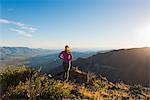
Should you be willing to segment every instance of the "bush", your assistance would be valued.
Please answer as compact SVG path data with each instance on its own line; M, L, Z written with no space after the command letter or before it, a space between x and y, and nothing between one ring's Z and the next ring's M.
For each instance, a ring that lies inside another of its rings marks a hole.
M0 72L0 81L1 93L2 93L6 90L7 90L8 87L13 86L17 86L18 85L20 81L24 82L32 76L35 72L34 70L30 68L26 68L25 66L21 66L17 67L13 68L15 67L9 67L4 70Z
M67 83L59 80L55 80L47 76L38 74L40 70L36 71L30 68L26 68L25 66L19 66L21 67L10 68L10 67L6 69L0 73L0 84L2 88L3 86L3 93L0 97L0 98L5 99L48 99L52 100L67 99L111 99L121 98L124 99L133 98L137 97L143 99L143 100L150 97L149 96L150 90L137 85L133 86L129 86L122 83L116 83L114 84L107 81L107 79L103 78L104 77L98 78L94 75L90 75L90 76L87 83L85 84L78 83L68 82Z
M69 98L73 95L71 95L72 86L67 83L62 83L59 81L54 80L52 79L48 79L48 77L43 75L40 76L38 73L39 72L34 73L31 78L28 78L25 82L21 81L19 83L17 86L11 86L8 90L6 94L7 97L10 98L16 99L23 98L28 99L26 98L35 99L56 99Z
M50 79L51 80L47 80L44 85L44 89L42 91L41 97L44 98L55 99L70 98L71 96L71 94L72 86L67 83L61 83L61 82Z

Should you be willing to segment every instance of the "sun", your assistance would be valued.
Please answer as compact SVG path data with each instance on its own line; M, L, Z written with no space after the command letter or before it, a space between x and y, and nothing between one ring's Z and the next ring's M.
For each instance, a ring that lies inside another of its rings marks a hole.
M138 29L137 33L138 39L142 42L143 42L144 45L148 47L150 47L150 25L146 25L148 26L143 28Z
M150 48L150 30L149 33L143 33L143 38L145 41L146 42L146 46L149 46Z

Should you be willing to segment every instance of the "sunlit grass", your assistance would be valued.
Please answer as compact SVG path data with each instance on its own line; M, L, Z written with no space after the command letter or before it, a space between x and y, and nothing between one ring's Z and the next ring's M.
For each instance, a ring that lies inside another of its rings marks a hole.
M20 98L27 99L55 99L90 99L95 100L106 99L135 99L136 97L140 97L141 99L145 99L150 98L150 89L145 89L144 87L135 85L136 86L130 86L123 83L117 83L115 84L110 82L105 78L98 79L95 75L91 75L91 76L88 83L86 83L86 86L79 83L68 82L64 82L60 80L50 79L48 76L44 75L40 75L39 72L29 68L26 68L25 66L22 66L14 68L9 67L4 70L1 73L0 79L0 83L2 87L2 93L1 97L3 98L20 99Z

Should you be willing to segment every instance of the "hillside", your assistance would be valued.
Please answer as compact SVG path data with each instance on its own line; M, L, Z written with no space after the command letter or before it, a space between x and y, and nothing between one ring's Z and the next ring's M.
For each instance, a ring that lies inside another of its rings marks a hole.
M51 70L57 67L58 65L59 67L62 63L60 59L58 57L59 53L55 53L57 54L50 54L42 56L32 57L26 60L28 62L26 63L25 64L25 65L35 67L42 66L43 68L42 67L42 72L47 73ZM73 56L73 60L77 60L76 59L81 57L83 58L86 58L91 56L97 52L74 52L73 50L72 54Z
M7 59L13 57L22 57L20 56L27 57L32 57L42 55L50 54L58 52L59 51L53 50L43 49L37 48L39 49L24 47L0 47L1 60L2 59Z
M46 75L40 74L40 70L36 71L30 68L26 68L25 66L21 66L19 67L14 67L16 68L9 67L6 69L0 72L0 88L1 92L0 95L0 99L49 99L53 100L64 99L93 99L97 100L104 99L108 100L117 99L138 99L149 100L150 98L150 88L146 88L138 85L130 86L132 85L127 85L121 82L119 83L113 83L109 81L104 77L100 76L101 77L97 77L93 74L88 72L88 74L77 69L73 69L71 72L70 82L63 82L63 81L56 78L56 76ZM88 76L88 79L84 80L84 76ZM79 80L81 81L76 81Z
M108 79L109 80L113 82L118 82L123 81L124 83L133 85L134 84L139 84L143 86L149 87L150 82L149 78L150 64L150 48L146 47L148 48L139 48L125 49L115 50L104 52L100 52L96 54L96 52L72 52L73 54L74 59L73 66L74 66L78 67L81 71L96 73L94 74L98 75L100 74L107 77ZM25 57L27 55L17 57L16 55L11 56L9 57L14 59L12 61L8 60L0 60L0 67L4 66L3 65L3 63L7 63L9 65L20 65L25 64L25 65L34 67L38 66L37 69L40 65L41 66L43 67L41 71L44 73L57 73L62 71L61 62L58 58L58 53L53 53L55 54L37 55L39 56L29 57ZM22 60L20 57L22 57L24 58Z
M140 84L144 86L149 86L150 88L150 74L149 76L150 70L150 48L146 47L148 48L140 48L126 49L114 50L109 52L103 53L99 53L90 57L86 58L81 58L77 59L74 63L74 66L78 66L79 68L80 69L86 72L93 72L97 74L100 74L107 77L109 80L117 82L120 81L122 81L129 84Z
M13 65L16 66L18 65L27 63L28 61L25 60L28 59L32 57L40 56L50 54L56 53L59 51L55 50L50 50L37 48L37 49L25 47L0 47L0 63L1 67L9 65Z
M12 65L16 66L25 64L24 65L35 67L38 66L43 66L52 65L52 66L48 68L52 68L51 67L53 68L59 65L60 65L60 61L58 57L58 52L59 54L60 50L54 50L40 49L36 48L38 49L33 48L23 47L0 47L0 65L1 65L0 67L2 67L10 65L12 66ZM73 54L74 60L78 58L79 57L85 58L90 56L96 53L94 52L90 52L91 51L87 52L72 52ZM45 70L47 69L42 69Z

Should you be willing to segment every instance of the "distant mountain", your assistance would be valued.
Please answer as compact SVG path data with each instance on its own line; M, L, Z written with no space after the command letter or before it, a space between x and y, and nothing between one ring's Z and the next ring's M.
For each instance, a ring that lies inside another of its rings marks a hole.
M28 66L36 67L39 66L43 66L43 70L46 70L47 68L52 69L50 68L55 68L57 66L61 64L61 62L58 57L58 55L60 52L60 50L54 50L40 49L36 49L24 47L0 47L0 55L1 53L0 60L0 65L1 65L0 67L11 65L15 66L24 64ZM90 56L96 53L97 52L92 52L88 51L86 52L72 52L73 54L73 59L75 60L80 57L85 58Z
M27 59L25 65L29 66L36 67L42 66L42 72L50 72L51 69L56 68L56 67L61 65L62 62L61 61L58 57L59 53L54 53L56 54L50 54L42 56L30 57L32 58ZM83 58L86 58L91 56L97 52L72 52L73 58L73 60L77 60L76 59L81 57Z
M24 47L0 47L0 55L1 55L0 59L7 59L11 57L32 57L36 56L50 54L58 52L55 50L42 49L40 48L36 49Z
M90 57L86 58L81 58L77 59L74 63L74 66L78 66L79 68L80 69L87 72L93 72L97 74L100 74L107 77L109 80L114 81L120 81L120 80L126 83L132 84L141 84L145 86L149 86L150 88L150 48L148 47L144 48L140 48L126 49L115 50L104 53L99 53Z
M1 65L0 67L8 65L18 65L22 64L27 63L26 60L26 59L30 59L29 58L38 56L50 54L57 53L58 51L59 50L54 50L42 49L40 48L36 49L24 47L0 47L0 65Z

